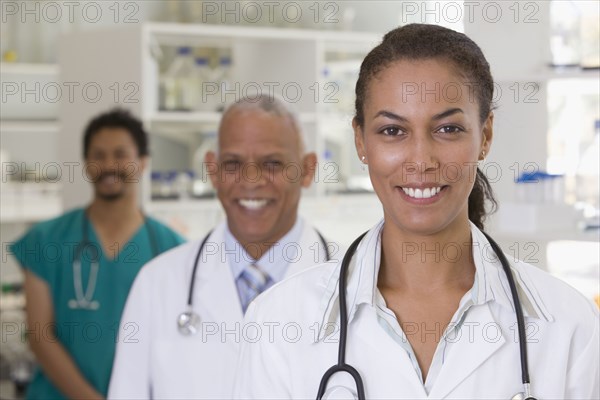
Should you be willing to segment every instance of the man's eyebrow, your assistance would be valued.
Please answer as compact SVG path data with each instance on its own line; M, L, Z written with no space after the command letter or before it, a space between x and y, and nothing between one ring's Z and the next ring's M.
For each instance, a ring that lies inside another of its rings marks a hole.
M284 155L284 153L278 152L272 152L274 153L269 153L261 156L261 158L279 157L283 157Z
M219 157L220 155L220 158L239 158L241 157L237 154L229 152L220 152Z

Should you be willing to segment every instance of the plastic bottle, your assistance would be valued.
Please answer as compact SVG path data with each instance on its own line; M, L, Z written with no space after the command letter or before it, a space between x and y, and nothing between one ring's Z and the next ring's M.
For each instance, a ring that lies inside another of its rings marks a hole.
M577 171L577 199L585 205L584 214L586 218L597 218L600 214L600 186L599 182L600 176L600 120L595 120L595 133L593 141L590 143L583 153Z
M159 171L151 171L151 198L154 199L160 199L162 196L163 174Z
M191 198L192 184L194 176L193 171L189 170L184 170L186 171L181 171L177 174L175 186L176 186L176 190L179 200L185 200Z
M211 102L214 101L213 97L217 95L204 95L205 88L203 87L203 83L210 83L212 72L209 63L209 59L206 57L195 57L193 77L189 87L193 90L192 100L193 104L193 109L197 111L209 111Z
M231 68L232 62L230 56L222 56L219 60L218 74L219 90L219 94L218 101L215 108L215 111L223 111L227 102L226 95L227 93L231 93L232 89L233 89L231 81Z
M573 0L567 1L553 1L550 5L551 20L550 37L550 44L552 55L552 65L559 67L579 66L581 61L581 47L580 24L581 18L580 11L577 5Z
M176 180L178 176L178 171L168 171L164 173L163 186L164 199L179 199L179 194Z
M169 111L189 111L193 109L194 97L196 94L191 86L194 78L194 62L191 53L191 48L187 47L182 47L178 49L176 56L164 75L161 80L161 86L163 87L164 101L162 108Z

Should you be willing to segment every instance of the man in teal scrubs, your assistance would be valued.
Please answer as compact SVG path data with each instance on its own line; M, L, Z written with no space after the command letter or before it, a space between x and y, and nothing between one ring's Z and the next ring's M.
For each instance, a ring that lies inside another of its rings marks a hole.
M123 110L114 110L94 118L87 126L84 137L84 159L94 190L94 199L86 209L76 209L54 219L37 224L10 248L25 270L25 291L27 302L28 340L40 366L28 388L27 398L104 398L107 393L121 315L129 291L135 277L142 266L157 255L182 243L183 239L178 234L159 222L143 214L138 207L137 194L138 182L147 163L148 153L148 137L139 121ZM135 341L136 334L141 327L130 324L121 340Z

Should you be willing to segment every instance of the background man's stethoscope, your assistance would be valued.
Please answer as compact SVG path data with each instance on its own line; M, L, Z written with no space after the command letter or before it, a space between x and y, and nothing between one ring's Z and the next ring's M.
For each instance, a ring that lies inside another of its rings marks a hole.
M99 267L99 261L100 253L97 246L91 243L88 236L89 224L87 213L83 215L82 230L82 235L83 239L76 248L72 266L75 298L68 301L68 307L72 309L79 309L94 310L98 309L100 305L97 300L92 300L95 290ZM92 249L93 255L90 259L90 270L87 285L84 292L83 283L81 261L81 254L87 248ZM144 221L144 225L148 233L150 243L152 251L152 258L156 257L159 253L157 241L154 233L150 227L147 218L143 215Z
M358 245L367 232L365 232L353 242L345 254L340 269L339 288L340 334L338 356L338 363L327 370L321 380L317 396L317 400L322 399L325 393L329 379L337 372L345 372L351 375L356 385L358 399L363 400L365 399L364 385L360 373L353 367L345 362L347 333L348 327L348 318L346 306L346 284L349 265ZM501 263L509 284L517 318L520 354L522 380L524 391L513 396L511 400L537 400L530 394L530 382L527 358L527 347L525 335L525 326L523 314L514 279L510 267L509 263L499 246L490 236L483 232Z
M200 318L198 314L193 311L192 303L196 274L197 269L202 252L206 243L212 232L211 230L203 239L197 252L192 273L190 280L190 284L188 292L187 309L178 316L177 321L177 326L180 333L185 336L196 334L200 322ZM316 231L317 234L325 251L326 261L330 261L331 256L329 250L326 240L319 231Z

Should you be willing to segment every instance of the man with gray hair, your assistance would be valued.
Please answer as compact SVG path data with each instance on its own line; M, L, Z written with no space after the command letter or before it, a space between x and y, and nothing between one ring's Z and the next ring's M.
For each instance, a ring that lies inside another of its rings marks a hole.
M210 178L226 214L226 220L203 239L179 247L158 257L143 268L133 285L122 317L116 356L109 391L109 398L211 398L231 398L238 350L242 340L256 340L257 336L272 334L273 326L242 326L243 315L250 302L259 294L280 280L301 270L329 259L331 250L322 235L297 215L301 190L311 184L317 162L315 153L305 153L301 132L297 119L287 104L277 98L259 95L240 99L225 110L220 124L217 151L207 153L205 160L211 172Z

